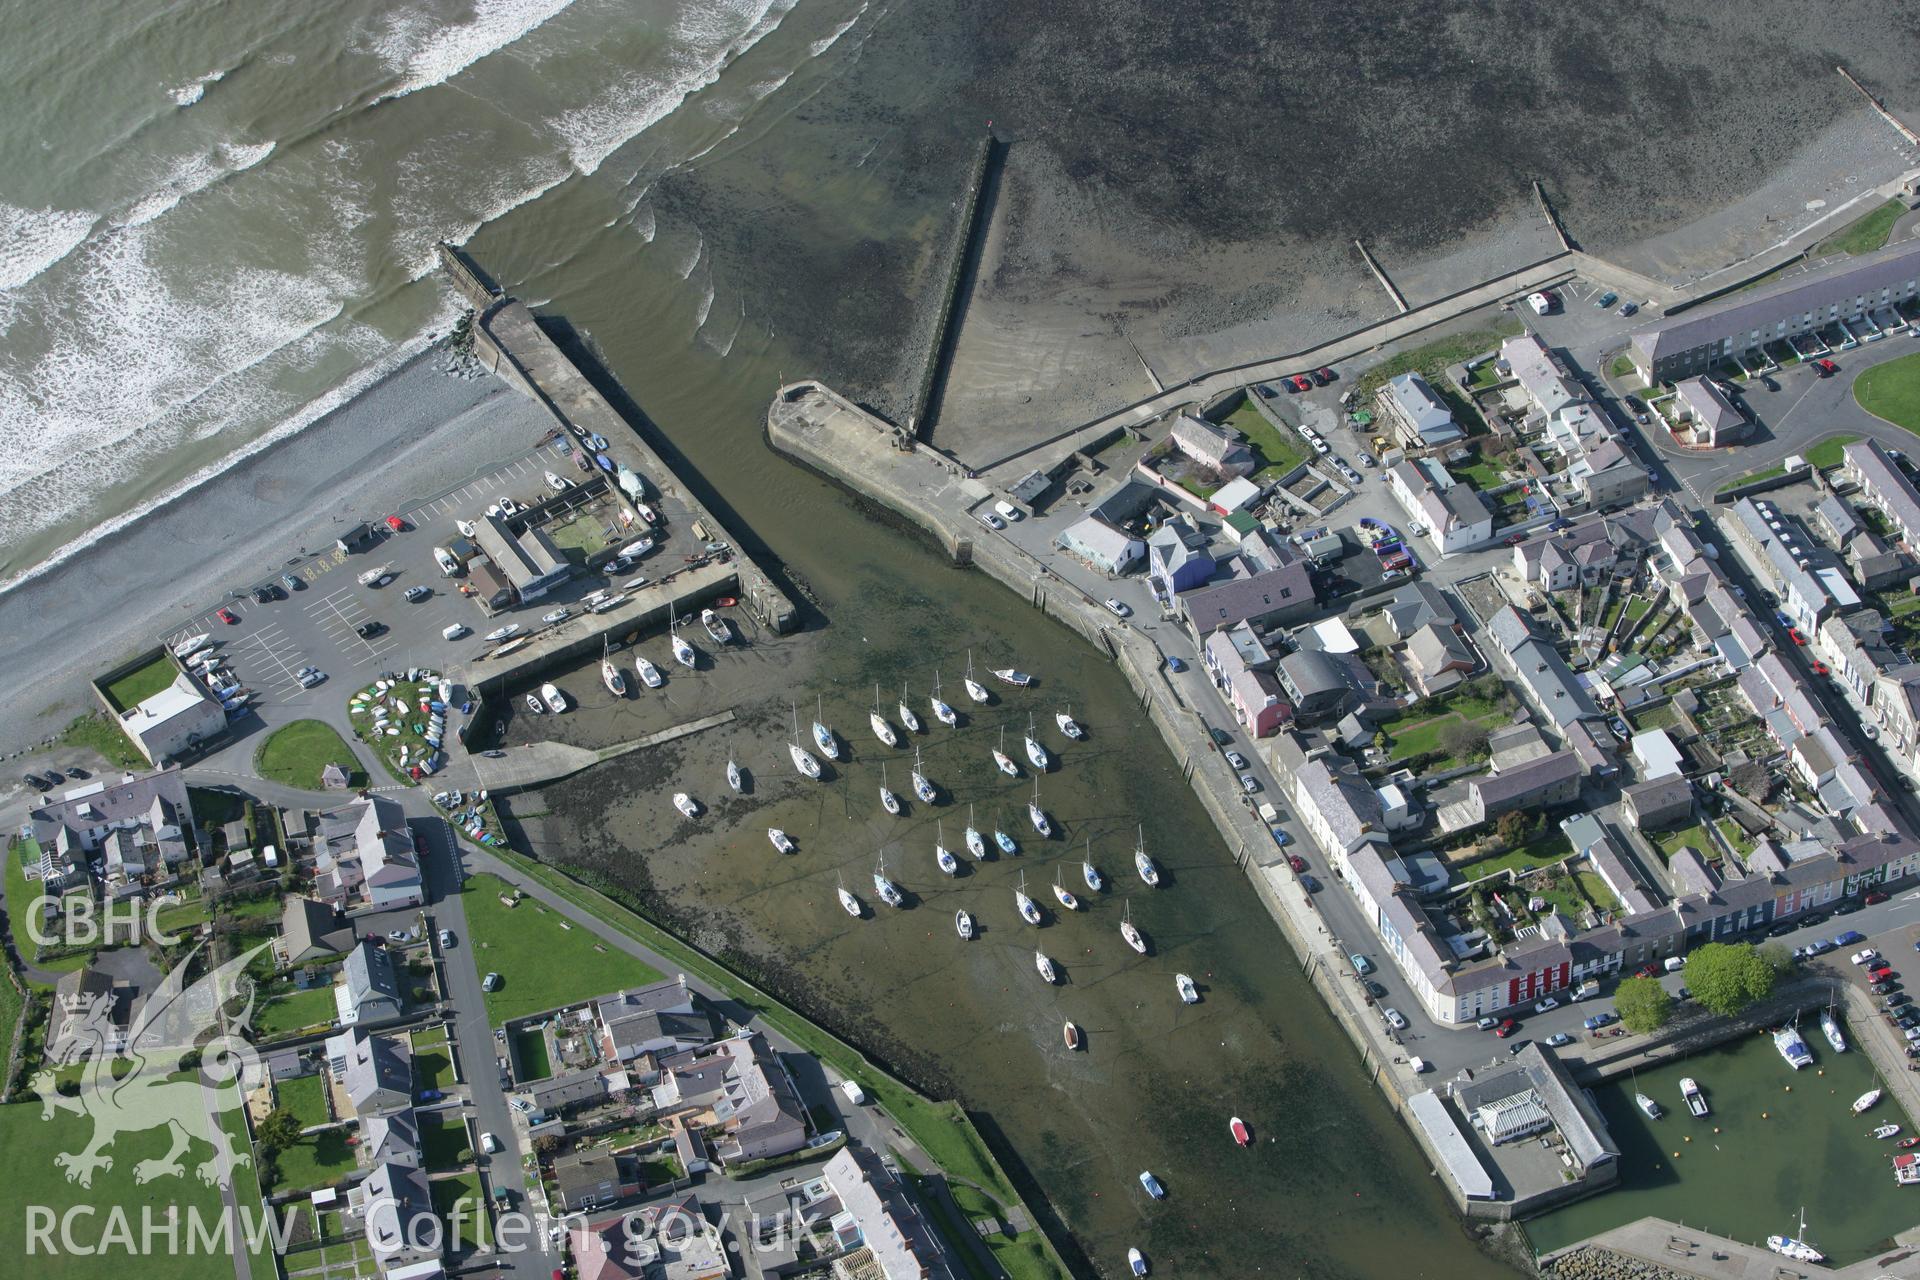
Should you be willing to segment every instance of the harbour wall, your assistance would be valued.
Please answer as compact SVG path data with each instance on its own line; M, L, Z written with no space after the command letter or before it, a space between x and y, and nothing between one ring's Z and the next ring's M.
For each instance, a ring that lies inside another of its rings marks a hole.
M930 343L927 363L915 395L909 419L909 428L917 438L929 439L936 422L963 315L977 269L1007 145L988 135L977 144L956 222L942 297Z

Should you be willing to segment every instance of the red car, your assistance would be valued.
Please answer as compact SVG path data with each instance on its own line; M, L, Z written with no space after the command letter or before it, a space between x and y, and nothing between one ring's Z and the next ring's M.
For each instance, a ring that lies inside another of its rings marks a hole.
M1804 647L1807 643L1805 636L1797 627L1790 627L1788 631L1789 638L1795 645Z
M1812 669L1815 674L1824 676L1830 674L1830 667L1822 661L1815 660L1812 665Z
M1869 970L1869 978L1875 981L1881 981L1892 977L1894 972L1889 965L1882 962Z
M1315 371L1316 380L1321 380L1322 386L1337 379L1337 374L1331 367L1321 367Z
M1822 358L1814 362L1820 377L1827 377L1838 371L1838 367L1831 359Z
M1303 872L1307 869L1307 865L1304 859L1297 855L1288 855L1288 860L1290 867L1295 873L1299 873Z
M1504 541L1506 546L1516 546L1526 541L1529 535L1526 531L1521 531L1508 536Z
M1508 1037L1516 1030L1518 1025L1514 1019L1509 1018L1504 1020L1495 1029L1496 1036L1503 1039Z
M1307 375L1293 375L1291 383L1295 390L1303 392L1311 390L1314 384Z
M407 526L404 520L397 516L390 515L385 521L388 528L397 533L406 531Z
M218 610L216 615L221 622L231 625L239 623L239 617L229 608L223 607Z
M1657 976L1657 970L1650 964L1641 966L1635 973L1634 976L1640 978L1653 978Z
M1889 900L1889 895L1884 892L1878 891L1873 891L1866 894L1864 898L1865 905L1872 905L1885 902Z

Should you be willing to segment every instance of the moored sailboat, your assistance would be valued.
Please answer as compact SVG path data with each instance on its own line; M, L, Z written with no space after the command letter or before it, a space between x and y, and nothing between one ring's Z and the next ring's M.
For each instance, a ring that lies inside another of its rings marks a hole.
M877 857L876 868L873 874L873 882L876 893L882 901L891 906L900 907L904 902L904 896L898 886L887 876L884 861L884 854Z
M1081 866L1083 880L1090 892L1095 893L1102 892L1104 885L1103 876L1091 861L1090 842L1089 836L1086 850Z
M885 764L882 764L882 781L879 789L881 802L884 810L892 816L900 816L904 811L903 803L897 794L893 792L886 784Z
M694 647L678 633L676 620L671 602L669 629L671 650L676 661L690 669L696 668L698 655Z
M1820 1019L1821 1029L1830 1045L1836 1053L1845 1053L1848 1047L1834 1011L1831 1007L1822 1012Z
M1048 816L1039 803L1038 786L1039 780L1036 776L1033 797L1028 806L1028 814L1030 822L1036 832L1043 838L1050 837L1052 833L1052 825Z
M997 768L1008 777L1019 777L1018 769L1011 757L1005 753L1004 747L1005 728L1003 724L1000 731L1000 745L992 753Z
M856 896L845 888L844 884L837 875L837 894L841 906L848 914L859 919L863 913L862 905Z
M729 758L726 768L726 776L729 786L736 792L744 792L744 782L742 772L736 761Z
M602 681L615 698L623 698L626 694L626 686L624 677L611 660L609 650L603 646L603 659L601 665Z
M1020 917L1028 924L1038 926L1042 923L1042 915L1036 902L1026 893L1024 871L1020 876L1019 885L1015 892L1016 905Z
M879 709L879 686L876 682L874 707L870 714L870 727L875 736L887 746L895 748L898 744L898 737L894 730L881 713Z
M837 760L841 757L836 734L824 723L820 700L817 696L817 708L816 719L812 725L812 736L821 753L829 759Z
M1018 854L1019 850L1016 840L1003 829L996 827L992 833L996 844L1001 853L1011 856Z
M1065 887L1061 880L1061 870L1056 866L1056 879L1052 889L1056 899L1065 910L1074 911L1079 910L1079 902L1073 893Z
M991 696L987 689L974 678L971 651L968 650L968 665L963 677L964 685L969 697L976 703L983 704L989 702Z
M1034 735L1033 718L1030 713L1028 729L1024 739L1024 748L1028 759L1035 769L1041 772L1047 771L1050 765L1050 757L1045 748Z
M977 860L984 859L986 854L985 841L975 824L973 806L970 802L968 824L965 830L965 845L970 855Z
M793 736L788 743L790 756L798 772L808 778L818 780L822 775L822 767L816 757L799 744L797 726L797 712L790 701L790 711L793 716Z
M908 733L919 733L921 729L921 723L908 704L906 685L903 681L902 695L896 709L901 723Z
M1139 830L1134 858L1136 870L1142 881L1150 887L1157 888L1160 883L1161 877L1156 865L1144 849L1143 825Z
M698 816L699 810L699 805L688 793L679 792L674 794L672 801L675 808L686 817L691 818Z
M1141 931L1130 920L1130 900L1123 911L1123 920L1120 926L1120 932L1130 948L1141 954L1147 954L1147 943Z
M937 797L937 788L924 773L922 768L919 750L916 746L914 767L911 773L911 781L914 792L921 802L927 804L933 804Z
M1043 952L1036 950L1035 955L1036 968L1043 980L1050 984L1054 984L1057 980L1057 972L1053 963Z
M937 832L935 853L937 864L944 873L950 876L957 876L959 871L959 861L944 845L943 823L937 823Z
M950 727L957 725L957 714L949 703L940 697L939 673L935 672L933 688L930 698L930 705L935 718L940 722Z

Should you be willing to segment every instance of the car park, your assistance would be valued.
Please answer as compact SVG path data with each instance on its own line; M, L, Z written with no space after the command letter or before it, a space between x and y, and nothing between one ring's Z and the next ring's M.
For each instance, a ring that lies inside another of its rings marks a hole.
M325 673L313 668L309 668L298 675L298 681L304 688L313 688L327 679Z
M1879 953L1874 948L1868 948L1853 954L1850 958L1851 964L1862 965L1879 958Z
M1883 1003L1889 1008L1895 1008L1910 1003L1911 997L1905 992L1897 991L1883 996Z
M1595 1031L1610 1025L1617 1020L1617 1015L1610 1011L1602 1011L1586 1018L1583 1023L1584 1028L1589 1031Z
M1124 602L1114 597L1108 597L1104 602L1105 607L1117 617L1124 618L1131 616L1132 609Z
M252 589L249 594L255 603L265 604L271 602L273 598L272 592L266 586L261 586Z
M1629 318L1635 315L1639 309L1639 304L1629 301L1621 305L1618 310L1617 314L1624 318Z
M292 574L282 574L280 580L282 584L288 592L293 592L301 589L301 580L296 577Z
M407 526L404 520L396 515L387 516L384 522L391 531L397 533L406 531Z
M1407 1030L1408 1022L1404 1015L1396 1009L1389 1007L1383 1010L1383 1016L1390 1027L1397 1031Z
M1307 375L1293 375L1292 382L1297 391L1304 392L1312 390L1314 384Z

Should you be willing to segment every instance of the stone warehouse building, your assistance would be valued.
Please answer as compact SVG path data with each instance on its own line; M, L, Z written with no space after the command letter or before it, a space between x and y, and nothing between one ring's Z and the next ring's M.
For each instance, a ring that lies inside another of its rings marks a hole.
M1914 299L1920 291L1920 240L1909 240L1749 294L1738 292L1723 302L1708 304L1660 321L1633 334L1628 357L1645 381L1670 382L1709 371L1715 362L1761 348L1767 343L1812 332L1829 324L1890 315L1896 304Z

